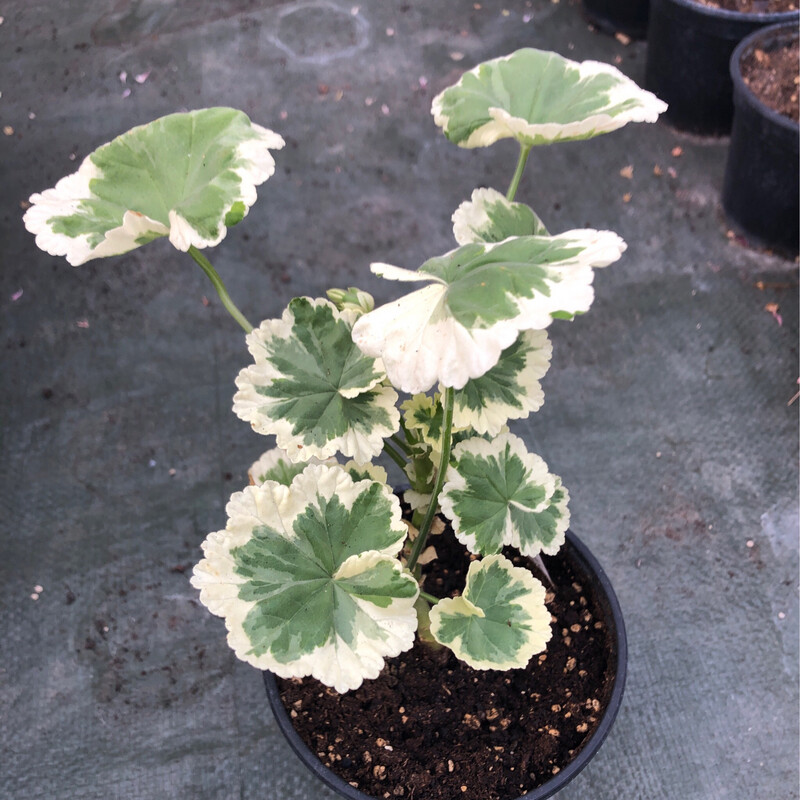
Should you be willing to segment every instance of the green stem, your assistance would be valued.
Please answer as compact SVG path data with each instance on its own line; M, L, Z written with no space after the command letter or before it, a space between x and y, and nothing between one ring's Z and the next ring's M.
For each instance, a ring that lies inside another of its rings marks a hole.
M252 331L253 327L233 302L228 294L223 282L214 268L205 256L193 245L189 248L188 252L195 262L200 266L211 281L215 288L221 300L223 305L240 326L248 333Z
M514 174L506 196L509 202L514 200L522 175L524 171L531 148L531 145L520 145L520 153L515 172Z
M400 426L403 433L405 437L406 442L410 444L414 444L418 442L418 439L415 435L407 426L402 416L401 415L400 422Z
M421 597L433 605L435 605L439 602L440 598L438 598L423 591L420 591L419 596Z
M396 451L389 443L388 441L384 441L383 450L398 466L402 470L404 471L406 466L406 461L401 454Z
M407 443L398 437L397 434L393 434L390 438L390 441L394 443L406 456L411 456L411 450Z
M442 445L441 457L430 503L409 557L407 568L412 571L421 553L424 549L438 506L438 498L444 483L446 470L449 464L452 440L452 429L454 398L454 391L453 387L447 387L444 396L444 415Z

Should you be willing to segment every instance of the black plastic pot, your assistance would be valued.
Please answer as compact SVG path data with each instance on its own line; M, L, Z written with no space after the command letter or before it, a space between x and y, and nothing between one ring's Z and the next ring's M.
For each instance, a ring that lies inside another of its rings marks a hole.
M607 626L616 651L612 656L616 661L613 686L607 708L594 733L575 759L565 768L541 786L521 796L520 800L544 800L551 797L573 779L592 759L607 736L615 720L622 701L627 669L627 642L623 618L619 604L610 582L597 561L588 549L572 532L568 530L565 544L559 552L559 557L569 558L585 582L592 585L604 614ZM281 700L276 677L266 670L263 674L269 702L279 727L293 749L307 768L323 782L341 796L350 800L376 800L352 786L322 764L314 752L310 750L292 726L291 720Z
M676 128L689 132L708 135L724 135L731 131L733 112L733 86L729 71L729 63L733 50L742 39L759 28L778 23L797 21L800 17L799 11L764 14L744 13L709 7L693 0L651 0L645 80L646 87L670 106L662 117Z
M725 174L723 193L723 206L728 217L749 236L759 243L797 254L800 235L800 182L798 175L800 128L797 123L765 105L744 82L741 69L741 61L757 47L767 51L783 46L800 38L796 24L791 23L762 29L744 39L732 54L730 69L733 82L735 111Z
M583 0L582 5L584 16L597 27L604 32L609 34L622 33L634 38L645 38L648 24L650 0Z

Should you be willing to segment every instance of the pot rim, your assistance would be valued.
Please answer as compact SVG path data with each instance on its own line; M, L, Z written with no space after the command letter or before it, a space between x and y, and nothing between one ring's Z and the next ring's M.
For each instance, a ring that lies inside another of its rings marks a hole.
M593 580L599 589L598 601L611 618L609 627L613 627L616 661L614 683L605 712L597 727L576 758L566 767L542 785L519 797L518 800L546 800L559 791L581 771L595 755L609 734L621 706L626 681L628 654L626 631L620 605L610 581L597 560L587 546L569 529L566 533L566 544L571 547L580 566ZM373 796L368 795L351 785L334 772L326 767L308 747L294 728L288 713L281 701L275 674L263 670L263 677L270 706L279 728L294 751L309 770L326 785L349 800L376 800Z
M759 114L779 126L789 131L799 132L800 125L784 115L766 105L752 90L745 82L741 69L741 59L753 48L765 40L776 39L785 34L793 38L799 37L795 21L783 22L757 29L743 39L733 51L730 61L730 73L734 87L734 98L741 98L756 109Z
M708 6L696 0L666 0L664 1L705 16L722 20L736 21L766 24L771 24L776 21L781 23L795 21L798 17L798 10L793 10L778 12L743 12Z

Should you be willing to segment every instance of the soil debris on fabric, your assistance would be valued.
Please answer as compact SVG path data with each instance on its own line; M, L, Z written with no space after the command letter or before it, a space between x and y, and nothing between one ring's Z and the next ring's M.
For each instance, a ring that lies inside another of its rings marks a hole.
M418 641L411 650L389 661L379 677L342 696L311 678L278 681L282 700L299 735L324 764L365 794L379 798L401 797L431 800L450 800L467 797L483 800L512 800L538 786L565 768L582 749L603 716L612 687L616 654L599 605L583 578L561 554L544 558L557 589L546 594L553 620L553 636L544 652L534 656L526 669L477 671L457 659L448 648L433 648ZM462 592L471 557L448 529L435 539L439 559L424 568L424 590L441 598ZM537 573L531 561L508 549L504 555Z

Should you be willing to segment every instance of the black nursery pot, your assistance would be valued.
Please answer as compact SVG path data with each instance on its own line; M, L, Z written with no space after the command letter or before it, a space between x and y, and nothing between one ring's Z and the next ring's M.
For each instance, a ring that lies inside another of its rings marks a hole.
M565 544L558 554L569 559L584 582L592 586L615 650L610 671L613 675L613 684L605 711L594 732L573 761L556 775L537 788L519 797L518 800L547 800L573 779L593 758L606 738L615 720L622 702L627 670L627 640L621 609L611 584L597 560L573 532L567 531ZM372 797L355 788L325 766L300 737L294 728L289 715L281 700L277 679L273 673L264 670L263 677L269 702L279 728L292 748L304 764L315 776L341 796L350 800L376 800Z
M800 20L800 11L756 14L732 11L706 6L694 0L651 0L645 80L645 86L669 105L664 117L672 126L687 132L708 135L723 135L730 132L733 118L733 86L729 71L729 63L733 50L742 39L763 26Z
M601 30L608 34L622 33L634 38L645 38L648 24L650 0L583 0L582 5L584 16Z
M764 28L747 37L735 50L730 62L730 71L733 82L735 111L726 167L723 192L723 206L728 217L750 237L767 246L775 247L790 253L797 253L800 234L800 213L798 168L800 129L797 123L765 105L744 82L741 67L742 60L757 47L768 52L800 39L796 25L791 23Z

